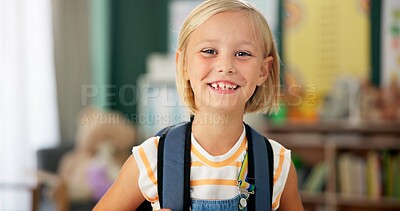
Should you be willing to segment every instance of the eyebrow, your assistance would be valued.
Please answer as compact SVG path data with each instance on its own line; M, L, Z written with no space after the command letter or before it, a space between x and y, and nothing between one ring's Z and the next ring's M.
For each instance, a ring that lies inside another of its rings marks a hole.
M220 41L213 39L209 40L203 40L196 43L195 46L197 46L204 43L217 43ZM239 45L246 45L256 48L258 47L253 43L249 41L245 40Z
M215 43L219 41L216 40L203 40L198 42L194 45L197 46L204 43Z

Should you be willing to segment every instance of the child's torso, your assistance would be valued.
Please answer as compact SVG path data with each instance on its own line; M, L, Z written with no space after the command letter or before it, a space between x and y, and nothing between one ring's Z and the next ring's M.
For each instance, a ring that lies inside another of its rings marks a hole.
M244 129L243 133L235 145L225 154L218 156L213 156L206 152L199 144L192 135L191 144L191 168L190 179L192 206L192 210L233 210L225 208L229 207L238 209L240 194L237 184L238 174L247 149L247 141ZM133 153L137 162L140 171L139 180L139 185L145 198L152 203L153 209L160 209L158 200L157 185L157 157L158 137L146 140L139 146L133 148ZM279 201L287 176L288 170L290 166L290 150L287 150L276 142L272 141L271 143L273 147L274 155L274 181L273 210L279 206Z
M245 154L246 154L247 142L244 131L236 144L225 154L218 156L213 156L206 152L198 143L192 135L191 162L191 172L190 176L191 196L192 199L204 199L211 200L230 199L236 197L239 192L237 184L238 180L238 173L240 170Z

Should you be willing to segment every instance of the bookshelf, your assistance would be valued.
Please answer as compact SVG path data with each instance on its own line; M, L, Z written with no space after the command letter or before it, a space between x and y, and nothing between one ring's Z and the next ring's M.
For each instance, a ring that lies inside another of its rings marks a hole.
M400 123L373 123L355 125L344 122L332 122L320 124L313 124L309 123L295 124L268 125L264 135L279 142L292 151L292 157L298 171L299 183L301 195L304 206L307 211L356 211L360 210L375 211L389 211L400 210L400 197L399 193L400 187ZM390 161L390 171L385 164L385 159Z

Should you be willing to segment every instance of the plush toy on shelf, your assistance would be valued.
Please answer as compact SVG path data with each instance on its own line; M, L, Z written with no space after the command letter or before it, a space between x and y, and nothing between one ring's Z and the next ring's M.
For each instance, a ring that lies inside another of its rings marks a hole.
M115 179L123 163L131 154L130 150L136 142L136 131L134 126L121 114L117 112L104 111L91 107L86 107L80 112L77 119L77 126L76 141L74 149L62 157L59 173L67 185L69 201L76 202L95 201L99 200Z

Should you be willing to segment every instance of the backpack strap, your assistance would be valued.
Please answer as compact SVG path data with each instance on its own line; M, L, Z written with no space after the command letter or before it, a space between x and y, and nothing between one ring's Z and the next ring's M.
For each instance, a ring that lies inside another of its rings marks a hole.
M274 156L272 146L268 139L266 138L264 138L266 143L268 156L268 160L269 174L270 194L270 198L271 206L272 207L273 200L272 202L273 195L273 191L274 183L273 185L274 175Z
M191 136L191 122L178 124L164 130L163 134L160 138L158 149L158 164L157 169L159 201L162 208L165 207L174 210L189 210L190 204L190 158ZM164 190L172 190L170 191L162 191Z
M165 207L175 210L189 210L190 204L190 158L191 136L191 122L185 122L164 129L156 135L160 136L158 147L158 160L157 169L159 201L162 208ZM256 189L255 194L250 196L248 206L248 210L265 210L265 205L270 204L269 210L271 210L273 189L273 153L271 144L267 139L245 123L247 134L249 159L248 170L248 179L251 184L256 184ZM174 191L163 191L165 189ZM184 142L182 137L185 137Z
M250 196L249 201L248 210L258 210L265 209L265 204L269 205L269 210L271 210L273 189L273 156L272 147L269 141L263 136L246 124L245 124L248 143L248 152L249 160L254 162L249 162L248 169L248 177L249 183L254 184L256 187L255 194Z
M157 136L159 136L158 150L157 153L157 178L159 178L157 187L158 189L158 193L161 193L162 193L163 189L162 185L159 184L162 184L163 172L163 159L158 159L158 158L162 158L164 154L164 142L165 138L171 127L172 126L168 127L167 127L157 133ZM163 197L159 194L159 203L162 204Z

